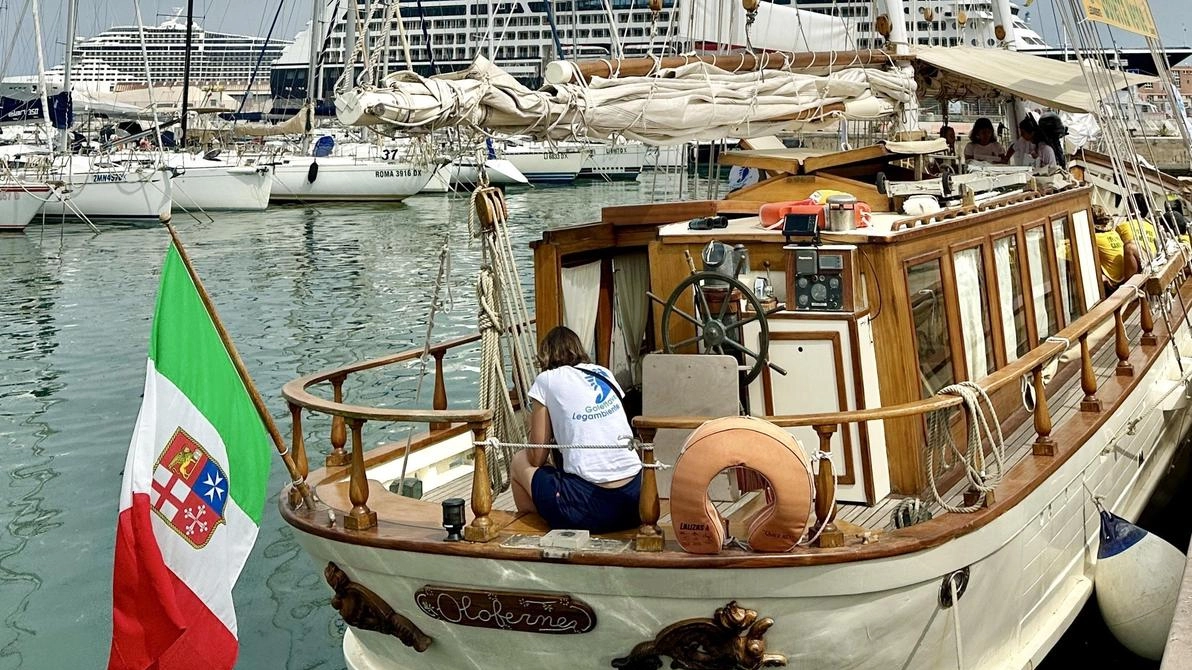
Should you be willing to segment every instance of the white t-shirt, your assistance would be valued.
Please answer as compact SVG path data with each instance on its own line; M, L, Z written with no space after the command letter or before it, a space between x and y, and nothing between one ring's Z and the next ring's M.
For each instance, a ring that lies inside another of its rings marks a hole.
M1014 151L1012 158L1012 164L1019 166L1044 167L1057 164L1055 153L1051 146L1045 143L1034 143L1019 137L1012 146Z
M964 151L966 159L994 163L999 162L1004 158L1005 151L1001 145L997 141L992 141L988 144L982 145L970 141L966 146Z
M598 365L582 364L578 366L564 366L545 371L538 375L529 391L530 398L548 409L556 445L584 444L623 444L632 433L619 397L620 388L610 371ZM637 452L627 449L570 449L563 452L564 470L597 484L612 482L633 476L642 468ZM593 375L583 372L580 368L595 371L617 389Z

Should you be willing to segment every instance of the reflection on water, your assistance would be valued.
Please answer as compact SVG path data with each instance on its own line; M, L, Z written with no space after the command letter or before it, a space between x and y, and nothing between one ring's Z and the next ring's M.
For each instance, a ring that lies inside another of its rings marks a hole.
M139 405L157 278L168 237L161 228L112 226L95 236L82 224L33 226L23 235L0 235L0 500L0 618L0 670L103 667L110 642L111 569L118 495L127 445ZM218 214L212 224L177 218L176 225L247 366L284 430L289 417L278 391L287 380L319 369L422 345L440 248L450 239L452 254L446 308L435 317L435 338L441 340L475 331L474 279L481 251L466 231L468 198L457 196L418 196L399 206L349 205L273 208L264 213ZM236 589L242 668L341 668L342 623L330 606L320 569L302 551L275 511L276 495L269 500L257 544ZM596 219L601 205L643 202L652 179L646 185L601 183L509 193L512 226L526 287L532 288L528 243L548 227ZM419 366L416 362L352 378L346 391L352 401L382 405L414 402ZM448 393L454 407L469 402L480 353L473 347L447 360ZM402 426L370 426L365 438L372 444L404 434ZM328 433L327 422L307 420L312 457ZM280 461L275 461L270 490L278 492L286 480ZM675 179L662 177L657 187L675 189ZM429 406L431 388L427 383L419 403Z

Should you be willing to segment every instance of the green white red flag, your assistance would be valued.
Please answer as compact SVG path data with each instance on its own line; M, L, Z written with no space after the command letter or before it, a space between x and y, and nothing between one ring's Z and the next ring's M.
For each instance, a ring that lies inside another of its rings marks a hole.
M143 400L125 465L117 529L113 589L113 633L109 670L200 668L215 670L233 667L238 647L232 590L257 536L267 491L271 442L267 431L178 250L172 244L164 260L152 331Z

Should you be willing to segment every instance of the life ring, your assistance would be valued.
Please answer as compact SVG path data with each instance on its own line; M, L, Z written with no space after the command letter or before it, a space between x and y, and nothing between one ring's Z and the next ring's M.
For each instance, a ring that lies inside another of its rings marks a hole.
M686 552L700 554L713 554L721 552L726 536L726 520L720 516L707 494L708 485L716 475L730 467L748 467L765 477L771 489L770 502L748 520L748 543L755 552L785 552L795 547L811 520L814 485L809 459L798 441L788 432L766 421L751 417L725 417L705 422L688 437L673 470L670 513L676 539Z

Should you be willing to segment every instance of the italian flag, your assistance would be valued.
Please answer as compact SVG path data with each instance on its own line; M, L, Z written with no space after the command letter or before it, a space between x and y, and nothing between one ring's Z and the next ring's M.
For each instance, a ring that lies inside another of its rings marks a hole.
M231 591L257 536L267 491L271 443L265 428L178 250L171 245L164 261L152 330L143 400L126 461L117 527L113 587L113 636L108 669L232 668L237 655L237 629Z

